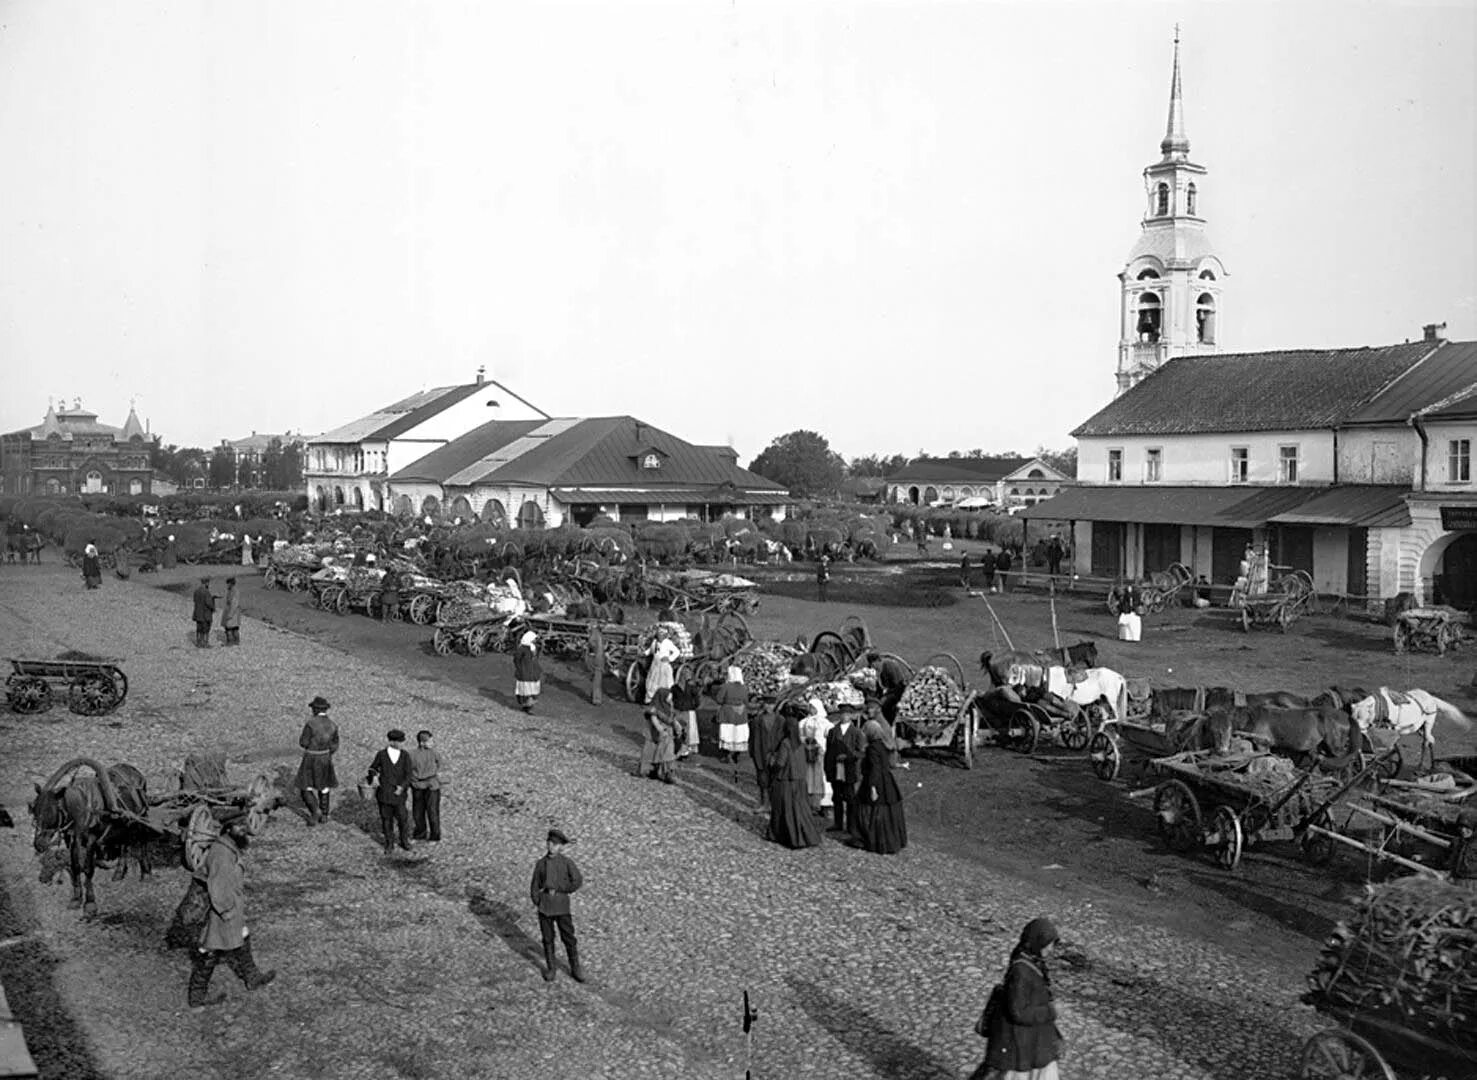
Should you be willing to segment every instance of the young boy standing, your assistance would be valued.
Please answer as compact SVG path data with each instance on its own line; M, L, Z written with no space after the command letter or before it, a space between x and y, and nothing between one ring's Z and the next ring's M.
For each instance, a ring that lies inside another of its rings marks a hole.
M408 752L411 760L411 789L413 824L412 839L427 840L438 843L441 839L440 798L441 790L439 775L442 759L433 745L433 734L427 730L419 730L417 734L417 747Z
M560 829L550 829L546 836L547 853L535 863L530 889L530 897L538 912L545 963L544 980L553 981L556 977L554 936L556 928L567 952L571 977L578 982L585 982L585 977L580 964L570 905L570 896L582 886L582 878L577 866L562 852L571 842Z

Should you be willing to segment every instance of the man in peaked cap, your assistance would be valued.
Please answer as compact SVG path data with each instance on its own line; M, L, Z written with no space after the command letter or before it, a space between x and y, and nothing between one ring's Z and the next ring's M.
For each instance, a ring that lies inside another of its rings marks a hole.
M312 826L329 820L332 790L338 785L333 758L340 745L340 736L336 724L327 716L331 704L319 694L309 704L311 715L300 733L299 744L303 752L296 780L296 787L308 812L307 825Z
M193 592L193 619L196 629L196 638L195 643L197 647L206 648L210 647L209 635L216 605L215 598L210 589L210 577L206 576L200 579L200 583Z
M538 912L545 964L544 979L552 982L556 976L554 935L556 928L567 952L571 977L578 982L585 982L585 976L580 964L577 941L572 920L570 896L582 886L582 877L576 865L562 852L571 842L562 830L551 827L546 836L546 854L536 862L530 887L531 900Z
M220 834L212 841L203 859L200 871L209 897L209 912L205 926L193 955L188 987L188 1005L194 1009L219 1004L224 995L208 996L208 988L215 967L223 961L236 973L248 990L256 990L275 979L275 970L262 971L256 967L244 912L245 890L241 854L249 846L251 831L250 819L246 813L235 813L223 822Z

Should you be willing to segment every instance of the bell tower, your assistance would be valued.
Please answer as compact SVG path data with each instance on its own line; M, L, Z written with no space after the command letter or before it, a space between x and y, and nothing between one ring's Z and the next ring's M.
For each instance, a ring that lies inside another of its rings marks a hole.
M1176 25L1168 117L1165 135L1160 144L1161 159L1143 170L1147 203L1140 236L1120 274L1120 335L1116 378L1120 394L1175 356L1224 351L1222 288L1226 273L1205 230L1206 169L1189 159L1190 142L1185 135L1179 53L1179 29Z

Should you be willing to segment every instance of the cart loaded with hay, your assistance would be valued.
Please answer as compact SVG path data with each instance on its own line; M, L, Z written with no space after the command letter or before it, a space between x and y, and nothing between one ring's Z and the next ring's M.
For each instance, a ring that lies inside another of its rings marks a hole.
M1303 1046L1298 1076L1304 1080L1397 1080L1397 1076L1455 1079L1477 1076L1477 886L1414 876L1370 888L1348 918L1338 924L1312 971L1304 1001L1340 1025L1312 1036Z

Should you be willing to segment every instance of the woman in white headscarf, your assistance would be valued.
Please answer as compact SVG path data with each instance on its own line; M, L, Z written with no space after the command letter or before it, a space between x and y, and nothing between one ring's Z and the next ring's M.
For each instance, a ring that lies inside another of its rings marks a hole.
M521 709L525 712L531 712L534 704L540 693L542 672L536 649L537 637L535 631L529 630L522 635L514 654L515 696Z
M665 629L660 629L650 648L651 659L646 676L645 685L645 702L649 704L656 700L664 691L668 700L674 684L674 665L681 655L679 648Z
M825 775L824 764L825 749L828 733L833 726L822 703L818 697L811 696L807 702L809 712L800 723L800 731L806 754L806 789L812 810L820 813L831 806L831 794L830 785Z
M747 711L748 697L742 669L736 665L729 665L726 680L715 692L714 699L719 708L719 745L729 764L737 764L741 754L748 752L749 740L749 727Z

